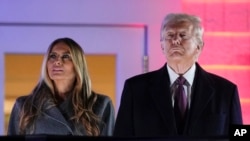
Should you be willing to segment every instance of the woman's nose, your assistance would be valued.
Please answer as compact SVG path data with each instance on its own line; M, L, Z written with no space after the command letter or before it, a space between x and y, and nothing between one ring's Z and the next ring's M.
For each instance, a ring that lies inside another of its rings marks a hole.
M57 65L62 65L62 59L59 57L58 56L54 63Z

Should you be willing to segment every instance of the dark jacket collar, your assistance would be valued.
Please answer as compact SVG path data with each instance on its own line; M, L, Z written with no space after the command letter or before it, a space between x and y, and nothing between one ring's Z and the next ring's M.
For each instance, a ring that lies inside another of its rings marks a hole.
M174 116L172 104L172 99L170 89L170 81L168 71L166 67L166 63L165 65L158 70L154 72L155 77L151 79L151 83L152 87L151 86L150 93L152 98L155 104L164 120L164 124L166 124L170 133L174 135L177 133L175 129L176 129L175 123L173 122L174 120ZM201 114L205 108L207 104L211 99L214 93L214 89L210 86L212 85L207 72L201 68L201 67L197 62L196 65L196 69L193 86L192 87L192 100L189 113L188 121L187 127L188 126L194 121L199 118ZM190 120L189 119L192 119L192 121ZM173 111L171 112L168 111Z

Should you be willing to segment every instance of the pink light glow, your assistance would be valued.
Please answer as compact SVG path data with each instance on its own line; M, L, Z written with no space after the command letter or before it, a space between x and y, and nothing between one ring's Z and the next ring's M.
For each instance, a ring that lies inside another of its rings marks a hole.
M200 16L202 19L205 30L204 41L205 39L205 45L199 62L203 65L205 69L213 73L217 74L226 78L238 85L240 97L242 108L243 120L244 124L250 124L250 97L249 93L250 79L250 26L250 17L249 19L250 11L249 12L250 4L250 0L183 0L182 3L183 11L189 13Z

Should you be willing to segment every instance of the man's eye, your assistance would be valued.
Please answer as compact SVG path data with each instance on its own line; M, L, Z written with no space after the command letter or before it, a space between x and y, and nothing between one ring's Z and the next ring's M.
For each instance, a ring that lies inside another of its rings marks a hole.
M174 36L174 34L169 34L165 37L168 39L172 39Z
M179 35L182 37L183 37L187 36L184 34Z

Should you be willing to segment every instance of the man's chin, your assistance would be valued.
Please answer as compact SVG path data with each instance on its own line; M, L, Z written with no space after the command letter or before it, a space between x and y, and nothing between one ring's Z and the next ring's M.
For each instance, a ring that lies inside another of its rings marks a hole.
M180 54L175 54L173 55L172 55L166 59L169 61L174 62L178 62L183 61L183 56Z
M179 52L176 52L172 53L170 57L173 58L177 58L175 59L182 58L183 58L183 54Z

